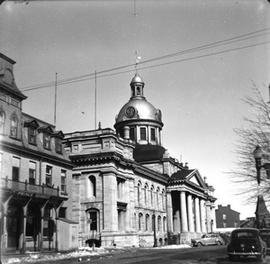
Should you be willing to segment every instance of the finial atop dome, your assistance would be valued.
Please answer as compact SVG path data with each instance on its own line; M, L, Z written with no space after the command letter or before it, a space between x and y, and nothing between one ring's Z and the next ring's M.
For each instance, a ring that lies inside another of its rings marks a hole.
M140 75L137 73L136 73L134 77L132 79L130 84L133 85L131 84L139 83L144 84L144 82Z

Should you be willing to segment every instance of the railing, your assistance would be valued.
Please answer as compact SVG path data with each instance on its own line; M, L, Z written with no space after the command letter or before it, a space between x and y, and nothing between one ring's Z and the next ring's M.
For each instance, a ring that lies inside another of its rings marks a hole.
M36 194L40 194L48 196L59 196L59 187L55 188L53 186L51 187L44 184L43 185L39 185L31 184L26 181L24 182L10 180L12 179L5 178L1 178L1 187L15 191L26 192Z

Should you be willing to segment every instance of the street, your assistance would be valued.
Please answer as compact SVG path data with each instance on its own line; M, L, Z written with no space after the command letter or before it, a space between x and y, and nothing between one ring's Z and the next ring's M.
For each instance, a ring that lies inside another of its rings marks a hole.
M260 262L252 258L242 259L239 261L230 261L227 256L226 251L226 246L210 246L208 247L191 248L181 249L151 248L144 249L142 248L122 249L106 255L100 256L95 256L72 259L66 260L50 261L50 263L65 264L85 263L98 264L129 264L134 263L153 264L171 264L178 263L191 264L204 263L208 264L217 263L225 264L232 263L240 263L238 264L247 263L270 263L270 256L268 255L264 261Z

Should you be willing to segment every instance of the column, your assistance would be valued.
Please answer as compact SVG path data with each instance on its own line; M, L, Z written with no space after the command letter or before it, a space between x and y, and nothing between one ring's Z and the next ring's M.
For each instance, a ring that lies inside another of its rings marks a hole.
M129 139L130 137L130 128L128 126L124 126L124 139Z
M189 230L190 232L194 232L195 231L194 226L194 216L193 211L192 200L192 196L190 193L187 198L188 202L188 214Z
M181 209L180 207L181 217L181 221L182 225L181 226L182 232L187 232L188 230L187 220L187 216L186 199L186 193L183 191L181 191L180 194L180 203Z
M195 199L195 226L196 224L195 228L196 232L201 232L200 223L200 214L199 203L199 199L197 196Z
M168 232L171 232L175 231L173 229L173 214L172 203L172 199L171 192L167 192L167 228Z
M204 233L206 233L206 226L205 211L205 203L203 202L205 202L202 198L200 201L200 207L201 223L201 231Z
M19 245L20 251L21 253L25 253L26 245L25 237L26 235L26 221L27 216L28 202L27 205L23 207L23 217L22 222L23 220L22 227L22 233L20 234Z
M104 231L117 231L118 229L118 222L117 201L117 185L116 176L115 174L111 172L112 173L107 173L103 175L104 190L104 194L107 194L103 196L104 204L104 210L103 214L104 224Z

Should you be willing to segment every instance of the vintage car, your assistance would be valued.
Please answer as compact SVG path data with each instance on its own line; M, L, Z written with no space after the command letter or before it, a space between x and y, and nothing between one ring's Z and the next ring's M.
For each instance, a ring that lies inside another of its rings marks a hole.
M197 246L197 247L201 246L210 245L220 245L224 244L224 242L222 238L219 234L203 234L201 238L197 239L191 239L192 246Z
M260 229L260 235L262 239L266 244L267 250L267 252L270 252L270 229Z
M231 240L227 247L227 251L228 255L231 260L236 259L242 257L251 257L249 256L255 257L260 261L264 259L266 255L266 244L262 239L260 236L260 233L258 229L252 228L239 228L241 229L236 229L232 231L231 236Z

